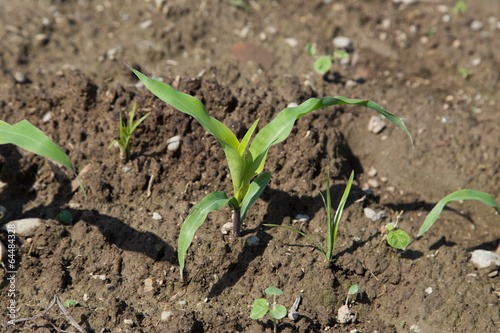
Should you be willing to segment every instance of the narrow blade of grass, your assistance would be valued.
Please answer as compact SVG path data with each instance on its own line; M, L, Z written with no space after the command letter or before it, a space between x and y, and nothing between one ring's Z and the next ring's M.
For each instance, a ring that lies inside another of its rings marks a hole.
M263 224L264 226L271 227L275 227L284 228L291 231L295 232L301 235L313 243L325 256L326 258L326 252L322 246L316 241L312 238L303 232L299 230L292 227L274 224Z
M496 210L500 215L500 208L498 204L492 196L487 193L479 191L464 189L452 193L441 199L429 213L426 217L418 233L417 237L421 236L436 222L445 206L450 202L454 201L467 200L476 200L482 203L490 206L496 209Z

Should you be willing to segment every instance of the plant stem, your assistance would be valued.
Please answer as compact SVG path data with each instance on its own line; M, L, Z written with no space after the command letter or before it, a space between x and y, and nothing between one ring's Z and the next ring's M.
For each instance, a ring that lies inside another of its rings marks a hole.
M238 237L240 237L240 223L241 225L240 217L240 213L239 209L234 208L232 216L233 226L233 236L237 238Z

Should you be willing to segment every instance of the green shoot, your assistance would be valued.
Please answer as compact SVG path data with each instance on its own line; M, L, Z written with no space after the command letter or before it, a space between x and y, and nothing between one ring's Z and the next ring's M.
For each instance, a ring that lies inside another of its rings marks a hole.
M457 0L452 10L453 13L458 15L462 14L467 10L467 6L464 0Z
M349 58L350 56L348 52L342 49L338 49L333 52L333 58L338 59L342 59Z
M376 103L366 100L350 99L343 97L312 98L295 107L290 107L283 110L268 124L261 128L252 141L251 139L257 128L259 120L255 121L241 140L237 139L235 134L226 126L209 114L202 103L197 99L189 95L179 92L167 84L149 78L138 71L130 68L148 89L159 98L180 111L194 117L208 133L214 135L224 151L228 164L233 187L233 197L229 196L224 192L214 192L209 194L194 207L182 225L178 241L178 256L181 276L182 278L186 254L196 231L204 221L209 213L215 210L219 210L227 204L233 209L233 237L240 237L240 223L245 219L248 209L258 198L270 181L271 173L263 171L270 147L283 141L289 136L297 119L315 110L329 106L338 105L353 105L364 106L379 112L400 128L409 138L413 145L413 138L400 118L388 112Z
M123 121L122 117L122 113L120 111L119 118L119 138L112 141L108 147L108 149L117 143L119 147L120 151L120 158L123 162L127 162L129 160L131 148L131 139L132 135L135 130L150 114L149 112L134 123L134 118L137 104L134 100L134 103L131 112L130 111L128 122Z
M12 144L36 154L50 159L66 167L72 171L79 182L80 188L85 196L85 190L82 183L77 174L68 156L50 139L40 130L34 126L27 120L23 120L15 124L11 125L3 121L0 121L0 144Z
M402 211L397 217L395 224L391 223L386 224L385 228L387 232L386 240L389 245L397 249L404 250L408 246L411 241L410 237L405 231L401 229L396 229L399 222L399 219L403 213Z
M314 57L316 54L317 50L315 44L308 43L305 47L305 50L308 55L309 56Z
M329 56L324 55L317 58L314 63L313 67L316 72L322 75L326 74L329 71L333 64L331 57Z
M473 73L473 71L469 69L462 67L461 66L458 70L460 74L464 79L468 79Z
M259 319L263 317L268 313L269 313L273 320L274 326L274 332L277 332L277 327L276 320L279 320L283 318L287 315L287 311L284 306L276 303L276 296L283 295L283 291L278 288L274 287L269 287L264 291L268 295L273 296L273 303L270 308L267 300L262 298L255 300L252 306L251 313L250 315L251 319Z
M68 308L76 305L77 303L77 301L73 300L66 300L65 302L64 300L64 304L63 302L64 307Z
M294 228L286 226L273 224L264 224L264 226L284 228L295 232L303 236L312 242L323 254L328 261L331 262L335 259L333 255L337 237L338 227L342 216L343 210L349 194L354 177L354 171L352 171L344 192L334 216L333 221L332 220L331 212L330 179L330 173L328 168L327 174L326 191L326 199L321 195L325 206L327 218L326 220L327 228L327 243L326 250L319 243L303 232Z
M359 288L358 284L354 284L349 288L345 303L345 305L348 305L348 301L350 296L355 296L359 293L361 293L361 289ZM354 298L353 302L355 300Z
M500 208L498 204L492 196L486 193L474 190L464 189L452 193L441 199L429 213L426 217L418 233L417 237L421 236L436 222L445 206L450 202L454 201L469 200L475 200L492 207L500 214Z

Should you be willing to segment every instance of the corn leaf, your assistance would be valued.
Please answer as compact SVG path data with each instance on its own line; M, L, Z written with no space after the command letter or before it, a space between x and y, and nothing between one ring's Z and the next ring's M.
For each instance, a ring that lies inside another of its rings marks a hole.
M293 127L296 120L305 115L313 111L324 107L343 104L363 106L377 111L396 125L408 136L413 146L413 139L410 133L401 119L394 115L388 112L376 103L366 100L350 99L338 96L336 97L329 97L320 99L314 98L309 99L296 107L287 108L282 111L268 124L259 131L249 147L249 152L255 161L249 170L250 173L258 174L263 168L268 151L270 147L285 140L289 135Z
M149 78L135 69L129 67L137 76L146 87L156 96L178 110L195 118L207 132L215 136L218 141L221 145L227 158L233 184L235 191L239 189L243 180L245 168L245 158L239 154L240 144L235 135L229 128L213 117L209 115L204 106L199 100L194 97L176 90L169 85Z
M248 208L259 198L261 194L268 184L270 180L271 176L271 172L265 172L260 175L250 184L248 192L244 196L241 205L241 212L240 210L241 222L245 219Z
M194 234L203 223L210 212L223 208L230 200L227 196L225 192L218 191L210 193L206 196L198 203L195 205L183 224L180 233L178 241L178 257L180 268L181 278L183 278L183 271L185 264L185 259L187 251L194 237Z
M34 126L27 120L23 120L15 124L11 125L0 120L0 144L14 144L28 151L53 160L76 172L68 156L51 140L40 130Z
M441 199L429 213L426 217L418 233L417 237L422 236L435 222L439 217L441 213L444 208L448 203L453 201L468 200L476 200L482 203L490 206L496 209L496 210L500 215L500 208L498 204L492 196L487 193L479 191L464 189L452 193Z

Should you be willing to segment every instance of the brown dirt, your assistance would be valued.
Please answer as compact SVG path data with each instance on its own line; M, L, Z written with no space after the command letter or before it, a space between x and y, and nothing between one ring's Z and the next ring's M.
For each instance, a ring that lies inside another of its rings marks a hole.
M285 291L278 301L289 307L297 295L303 295L299 321L282 320L280 332L320 332L330 328L338 332L491 332L499 330L498 276L489 277L468 262L473 248L494 249L500 239L499 216L487 207L475 202L453 203L429 232L401 252L385 244L380 228L404 210L400 225L414 237L428 210L445 194L468 187L500 197L500 128L498 108L500 30L499 1L467 2L468 8L461 16L452 12L454 1L418 1L409 5L386 1L253 1L251 10L238 9L227 1L16 1L0 3L0 119L12 124L25 118L44 131L67 152L79 171L89 166L82 179L89 193L72 192L69 179L58 181L46 160L9 145L0 146L0 180L8 184L0 190L0 204L8 209L0 224L24 217L43 217L44 225L31 237L19 237L16 285L17 318L32 316L46 308L56 293L64 300L77 300L78 306L68 309L77 322L92 332L272 332L271 321L249 319L251 303L271 284ZM414 150L402 132L390 125L378 136L366 130L372 111L350 107L323 109L300 119L288 140L271 149L267 169L274 174L269 186L249 212L241 240L221 235L221 226L230 219L229 209L213 213L199 230L188 255L186 284L180 280L176 252L178 231L191 206L212 190L232 191L226 160L216 141L192 119L165 105L137 84L124 62L202 99L210 113L241 135L257 117L265 124L290 102L301 102L310 97L339 95L376 101L405 119L416 141ZM307 214L312 219L298 227L323 242L325 214L319 192L324 190L326 167L332 168L334 198L338 199L351 169L356 170L356 181L340 229L334 265L328 265L305 239L282 229L262 228L263 222L290 225L297 214ZM106 148L117 135L118 112L130 110L133 100L138 102L138 114L152 113L134 135L132 160L122 165L116 150ZM351 65L336 65L325 79L312 71L313 60L304 51L305 43L316 43L320 55L333 52L332 37L349 36L354 44ZM65 317L53 310L44 318L4 328L4 332L75 332ZM348 288L356 282L364 291L350 307L358 315L355 323L341 324L336 321L337 309L344 303ZM370 168L375 166L380 187L372 188L374 195L361 200ZM1 322L6 322L9 284L2 272ZM363 207L386 211L384 222L371 222L363 215ZM70 209L75 222L67 227L54 219L61 209ZM180 134L183 143L177 152L167 151L167 138ZM251 234L260 238L260 246L250 247L244 242ZM160 320L162 311L175 312L167 323ZM457 70L462 67L473 71L466 80ZM14 81L20 72L28 82ZM482 29L473 29L474 21L482 22ZM295 38L297 46L290 46L286 38ZM152 219L153 212L161 215L161 220Z

